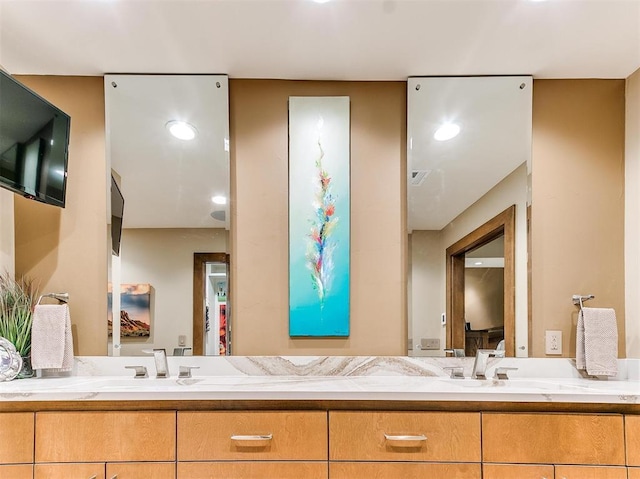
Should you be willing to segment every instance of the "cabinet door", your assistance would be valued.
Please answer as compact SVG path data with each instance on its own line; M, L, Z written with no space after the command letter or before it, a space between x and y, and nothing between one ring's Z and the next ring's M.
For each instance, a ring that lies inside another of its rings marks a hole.
M604 467L582 466L570 466L558 465L555 469L555 479L627 479L627 471L626 467Z
M632 466L640 466L640 416L633 416L627 415L625 418L626 442L627 460L627 465Z
M171 463L107 463L106 468L106 479L175 479L176 475L176 465L174 461Z
M504 464L483 464L483 479L554 479L554 465L526 465Z
M117 411L101 412L36 412L36 462L98 462L121 461L175 461L175 412L169 411L149 412Z
M350 412L336 411L329 414L330 460L353 461L431 461L480 462L480 415L476 413L387 412Z
M224 411L214 412L178 412L177 447L178 461L215 460L327 460L327 412L309 411L297 412L293 411L247 412Z
M34 433L34 413L1 413L0 418L0 464L33 463L34 455L33 437Z
M33 465L21 464L23 465L0 465L0 479L33 479Z
M331 462L329 466L329 478L334 479L386 479L393 478L412 479L435 478L458 479L482 479L481 464L460 464L454 463L444 464L432 463L428 464L422 463L396 463L374 462Z
M640 479L640 467L631 467L629 468L628 469L628 479Z
M35 470L34 479L105 479L105 467L104 463L70 463L68 464L35 464Z
M619 465L624 465L624 433L622 415L572 414L519 414L482 413L482 424L483 461L495 463L548 464Z
M327 471L328 467L326 462L307 463L303 462L255 462L208 462L186 463L178 462L177 469L177 479L273 479L327 479L328 475Z

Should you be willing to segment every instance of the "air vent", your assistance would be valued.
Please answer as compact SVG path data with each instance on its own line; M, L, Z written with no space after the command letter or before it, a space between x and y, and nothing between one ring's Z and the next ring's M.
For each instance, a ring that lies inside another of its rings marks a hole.
M425 180L429 174L430 174L431 170L413 170L411 173L411 184L415 186L420 186Z

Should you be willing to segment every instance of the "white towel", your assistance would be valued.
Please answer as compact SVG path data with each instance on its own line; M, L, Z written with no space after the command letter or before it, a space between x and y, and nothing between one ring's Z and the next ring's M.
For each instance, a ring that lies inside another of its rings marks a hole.
M617 376L618 337L616 316L614 310L610 308L582 308L578 315L576 346L576 367L580 370L585 370L590 376Z
M47 369L59 372L72 370L73 364L73 343L69 308L67 304L53 305L35 305L33 316L31 358L33 369Z

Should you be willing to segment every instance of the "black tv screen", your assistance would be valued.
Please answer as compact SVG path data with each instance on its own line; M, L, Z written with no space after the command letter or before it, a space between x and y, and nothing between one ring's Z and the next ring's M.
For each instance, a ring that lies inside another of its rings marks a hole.
M116 256L120 256L120 247L122 231L124 207L124 198L113 175L111 175L111 227L112 253Z
M70 117L59 109L20 83L4 71L0 70L0 186L32 199L61 207L65 207L70 121Z

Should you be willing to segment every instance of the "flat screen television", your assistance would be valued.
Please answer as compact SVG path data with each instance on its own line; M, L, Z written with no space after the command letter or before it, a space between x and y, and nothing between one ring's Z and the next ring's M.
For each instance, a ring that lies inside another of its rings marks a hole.
M68 147L71 117L20 83L4 71L0 70L0 186L32 199L60 207L65 207L68 158Z
M124 207L124 198L113 175L111 175L111 230L112 250L112 254L116 256L120 256L120 247L122 231Z

